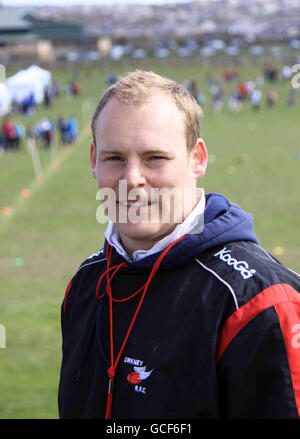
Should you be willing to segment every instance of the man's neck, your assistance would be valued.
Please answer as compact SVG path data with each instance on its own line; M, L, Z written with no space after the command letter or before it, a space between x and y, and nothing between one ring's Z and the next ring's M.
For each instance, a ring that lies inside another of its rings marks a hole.
M145 240L145 239L141 240L128 238L129 237L123 236L120 232L120 241L124 249L130 258L131 258L134 252L138 250L145 250L145 251L150 249L158 242L170 234L175 228L178 224L174 224L170 227L164 232L156 236L153 236L152 239Z

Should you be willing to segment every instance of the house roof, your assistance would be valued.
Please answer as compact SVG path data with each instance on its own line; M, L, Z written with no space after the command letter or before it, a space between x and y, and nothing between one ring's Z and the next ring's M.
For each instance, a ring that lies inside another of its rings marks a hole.
M32 23L24 19L24 15L28 13L28 9L7 7L8 8L0 8L0 32L12 31L15 30L17 31L24 30L24 31L32 29Z
M31 10L23 8L14 8L10 7L2 8L0 6L0 43L4 44L18 42L34 41L40 39L48 39L52 41L73 41L83 38L96 37L88 32L79 24L66 23L61 21L47 20L37 17Z

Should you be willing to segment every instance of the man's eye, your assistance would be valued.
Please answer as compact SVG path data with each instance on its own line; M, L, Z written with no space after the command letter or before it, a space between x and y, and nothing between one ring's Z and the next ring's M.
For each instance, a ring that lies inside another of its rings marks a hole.
M152 156L151 155L150 160L162 160L167 158L163 156L162 156Z
M116 161L121 160L121 157L119 156L109 156L111 157L107 157L106 160L109 161Z

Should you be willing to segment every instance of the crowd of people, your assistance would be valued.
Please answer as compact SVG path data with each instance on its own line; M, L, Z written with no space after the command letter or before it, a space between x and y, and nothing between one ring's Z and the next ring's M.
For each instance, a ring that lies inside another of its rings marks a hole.
M50 119L46 117L42 117L36 124L28 125L26 129L22 123L14 123L11 117L6 117L2 124L0 134L0 148L2 153L9 149L13 150L17 150L26 143L32 147L39 147L50 148L55 141L59 141L63 145L72 145L76 141L78 134L78 120L74 117L60 117L56 119Z
M44 92L44 98L41 104L37 106L33 93L29 94L21 103L13 102L10 113L3 118L0 125L0 155L9 150L18 150L22 147L28 146L49 148L53 143L57 141L64 145L72 145L76 141L78 134L78 120L73 116L68 117L61 115L56 118L49 118L46 113L42 110L42 106L47 108L51 107L53 100L61 95L61 85L58 79L55 78L49 86L45 87ZM75 96L81 93L81 85L77 77L73 77L67 84L65 90L65 97ZM31 118L41 112L41 118L35 123L24 124L15 120L21 116L26 116L26 118Z
M25 128L23 124L19 122L14 123L10 117L5 117L2 124L0 134L0 147L3 150L11 149L14 150L18 150L22 142L25 132Z
M221 75L222 79L215 79L210 72L205 76L208 83L209 96L211 100L213 112L217 113L222 110L226 101L226 93L225 89L228 89L228 83L234 82L232 89L227 94L227 101L228 109L232 112L239 112L242 108L243 104L248 103L252 106L253 110L257 111L262 107L264 98L266 108L271 108L275 106L278 100L278 92L272 85L279 81L287 83L292 78L292 68L287 65L283 66L281 70L271 65L265 65L261 75L248 81L242 81L239 69L224 69ZM192 78L185 81L183 84L202 107L207 103L207 97L199 89L196 78ZM287 92L286 102L289 107L296 106L297 90L291 86ZM261 87L267 83L270 88L266 90L266 87Z
M69 144L69 145L74 144L78 135L78 123L76 118L72 117L67 118L65 117L60 117L56 119L49 119L43 116L38 122L35 126L31 126L27 131L27 136L31 138L36 140L38 146L43 146L46 148L52 147L51 146L55 140L60 140L62 145Z
M183 83L184 87L190 92L201 106L205 107L210 99L214 113L220 113L226 104L230 112L238 112L246 105L251 106L254 111L259 111L265 101L265 107L270 109L276 106L278 99L278 88L272 85L279 82L289 83L292 76L292 68L287 64L280 69L266 63L260 75L243 82L239 68L225 68L221 73L221 78L215 78L211 72L206 72L205 79L208 85L206 88L208 96L202 91L195 78L190 78ZM0 148L2 153L8 149L18 150L23 144L26 137L31 143L35 142L39 146L49 148L56 139L63 145L73 145L78 135L78 121L74 116L66 117L61 115L56 119L50 119L44 115L35 125L29 125L26 129L22 123L13 120L20 114L30 117L37 111L41 111L36 104L33 93L25 98L20 105L13 104L10 115L3 119L0 134ZM53 100L62 94L60 81L55 78L49 87L45 87L43 105L47 108L51 106ZM66 99L80 94L82 89L80 82L80 72L76 71L66 85L64 90ZM290 85L289 89L283 88L287 94L286 100L287 106L291 107L296 105L298 91ZM114 84L118 77L113 73L108 73L105 78L106 86Z

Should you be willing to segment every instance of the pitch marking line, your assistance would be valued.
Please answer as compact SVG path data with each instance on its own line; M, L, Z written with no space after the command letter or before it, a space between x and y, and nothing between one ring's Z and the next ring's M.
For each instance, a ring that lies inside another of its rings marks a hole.
M32 195L32 193L40 187L42 183L46 182L53 173L60 168L61 164L76 150L76 146L70 146L65 150L59 154L56 147L55 152L51 154L51 164L47 166L47 168L43 174L38 155L31 153L33 161L33 165L36 175L36 179L30 183L27 187L22 189L17 197L14 202L9 205L2 208L2 219L8 219L12 217L17 211L21 203ZM87 137L90 132L89 126L86 126L82 131L77 140L77 143L80 145L84 138Z

